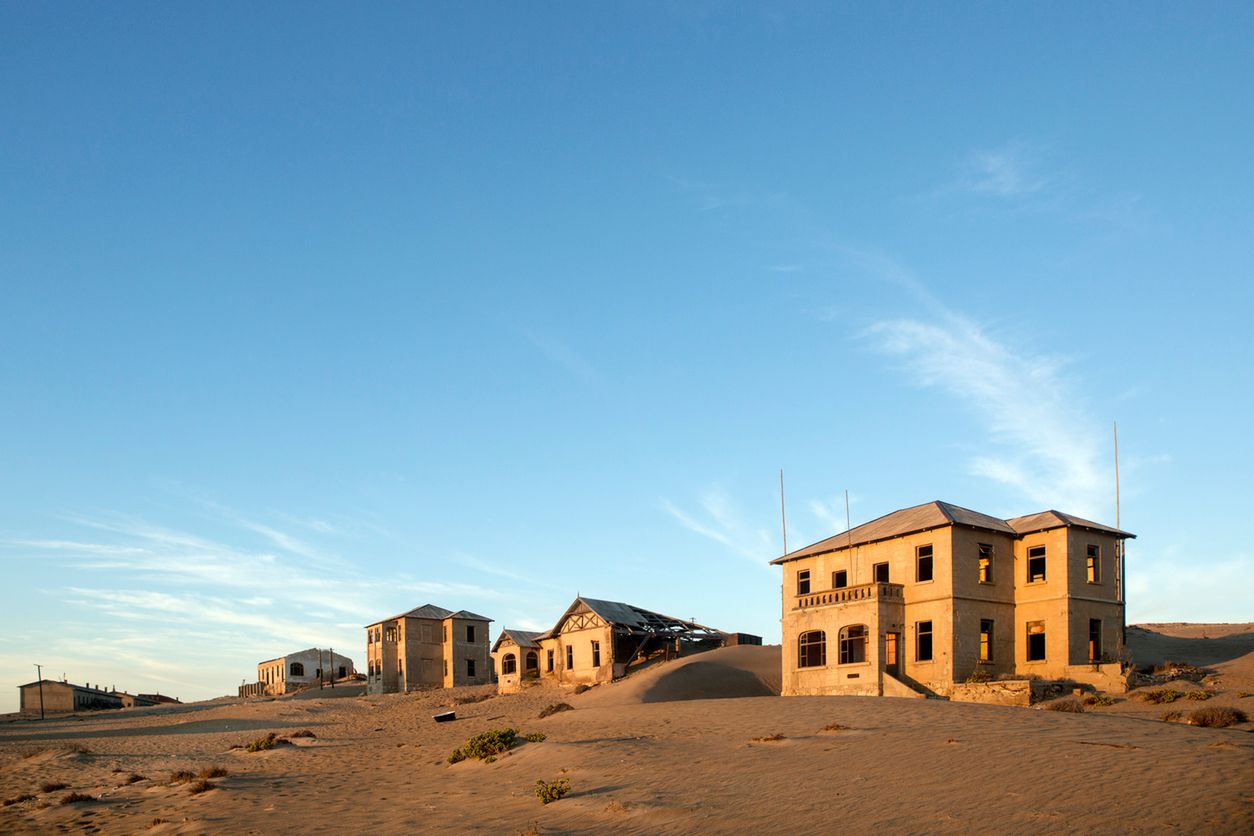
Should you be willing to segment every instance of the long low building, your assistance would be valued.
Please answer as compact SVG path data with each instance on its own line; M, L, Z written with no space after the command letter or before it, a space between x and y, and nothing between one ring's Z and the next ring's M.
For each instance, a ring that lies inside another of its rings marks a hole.
M78 711L116 709L127 707L155 705L159 702L150 695L141 695L60 681L44 679L19 686L20 698L20 710L22 714L67 713Z

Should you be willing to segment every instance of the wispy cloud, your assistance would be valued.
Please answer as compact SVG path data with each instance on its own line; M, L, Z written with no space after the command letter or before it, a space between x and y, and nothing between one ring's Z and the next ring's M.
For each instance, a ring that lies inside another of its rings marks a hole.
M971 154L961 166L957 186L962 190L1001 199L1018 198L1042 192L1048 185L1046 178L1039 173L1040 151L1019 141L994 149L984 149Z
M667 499L660 500L663 510L687 529L701 536L719 543L734 553L764 567L771 558L778 556L780 549L779 543L773 539L766 527L756 525L748 521L722 489L716 487L704 493L699 499L700 513L696 514L683 510Z
M592 365L569 346L553 337L522 329L521 334L550 361L562 368L586 385L597 385L600 381L600 376Z
M1068 365L1056 356L1032 352L999 339L967 317L944 308L944 316L932 320L896 319L877 322L868 329L867 336L878 350L902 361L905 370L918 385L939 389L964 404L984 426L994 449L972 457L969 471L1016 489L1036 503L1049 507L1062 506L1081 514L1101 515L1109 503L1109 477L1101 448L1108 431L1088 414L1083 399L1068 375Z

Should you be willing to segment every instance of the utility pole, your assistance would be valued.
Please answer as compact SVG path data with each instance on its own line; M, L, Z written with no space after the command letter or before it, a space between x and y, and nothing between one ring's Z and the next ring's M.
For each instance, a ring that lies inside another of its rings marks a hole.
M36 664L40 703L40 718L42 721L45 717L44 712L44 705L42 685L42 672L40 664Z
M332 690L335 687L336 671L334 660L334 655L333 648L329 648L329 653L330 657L329 662L332 668L330 681Z

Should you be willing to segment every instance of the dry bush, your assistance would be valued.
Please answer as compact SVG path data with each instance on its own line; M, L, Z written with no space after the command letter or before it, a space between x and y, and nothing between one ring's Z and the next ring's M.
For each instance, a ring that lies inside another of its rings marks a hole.
M278 746L283 745L292 745L286 740L278 737L276 733L270 732L265 737L259 738L250 742L243 747L246 751L252 753L274 749Z
M3 802L3 806L8 806L32 800L38 797L34 794L30 793L24 793L13 798L5 799Z
M155 817L151 822L149 826L150 829L154 828L162 824L169 823L169 820L164 819L159 817Z
M585 684L578 684L574 689L574 694L578 695L590 690L592 686Z
M1070 713L1084 713L1084 707L1080 700L1073 698L1066 698L1053 701L1043 707L1048 710Z
M303 729L289 735L290 738L308 738L313 739L317 737L313 732L307 729Z
M1161 716L1161 720L1164 722L1175 722L1181 719L1183 715L1181 711L1166 711Z
M95 796L77 792L71 792L62 798L59 803L65 805L96 800Z
M196 776L191 771L185 770L178 770L170 774L168 781L169 784L173 784L186 783L194 780Z
M123 781L123 785L130 785L147 779L145 777L136 773L132 773Z
M570 784L567 779L562 778L550 783L541 780L537 780L534 791L534 793L540 800L542 804L546 805L562 798L570 791Z
M1209 706L1193 710L1187 717L1187 722L1191 725L1218 728L1222 728L1237 724L1247 722L1247 716L1243 711L1234 708L1219 706Z
M773 735L751 738L751 742L776 742L785 739L785 736L781 733L777 733Z
M207 779L223 777L229 774L227 769L217 764L201 769L198 774L200 779Z
M560 712L574 710L573 706L563 702L550 705L545 708L540 712L539 717L542 719Z
M190 794L199 794L216 788L216 785L206 780L196 780L190 784Z
M50 782L45 782L40 785L40 791L43 793L49 793L58 791L66 788L69 786L67 783L58 781L48 781Z
M847 730L850 727L848 727L836 722L832 722L825 726L819 730L820 732L839 731Z

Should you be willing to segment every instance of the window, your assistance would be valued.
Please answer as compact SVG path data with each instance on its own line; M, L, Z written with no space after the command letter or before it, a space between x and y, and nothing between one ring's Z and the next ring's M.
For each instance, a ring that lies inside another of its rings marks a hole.
M517 663L515 655L510 653L503 656L501 670L502 675L506 675L516 673Z
M397 628L393 626L386 628L386 641L391 642L395 642L397 638Z
M889 583L889 564L886 562L873 564L873 578L876 583Z
M601 663L600 652L600 643L597 641L591 641L592 665L594 667L599 667Z
M1102 621L1099 619L1089 619L1089 660L1093 662L1101 660L1102 656Z
M444 676L448 678L449 672L449 662L446 658L443 665L444 669Z
M304 676L304 668L302 663L298 662L294 662L290 664L290 676Z
M1046 657L1046 636L1043 621L1027 622L1026 628L1027 634L1027 662L1044 661Z
M826 665L826 648L825 633L821 631L810 631L801 634L798 639L798 668L815 667L821 667Z
M338 669L338 679L344 679L347 675L347 670L345 666L340 666Z
M833 572L832 587L835 589L847 588L848 584L848 574L846 570L838 570Z
M993 640L994 622L989 619L981 619L980 623L979 646L979 661L984 662L989 662L993 661Z
M525 658L525 668L528 673L538 672L538 654L534 651L528 651Z
M916 661L931 661L933 657L932 630L932 621L916 622Z
M448 625L442 625L441 640L443 644L448 642Z
M804 595L809 594L810 590L810 570L802 570L797 573L797 595Z
M1036 546L1028 549L1028 583L1043 582L1046 580L1046 546Z
M851 625L841 629L839 635L839 664L848 664L866 662L867 628L863 625Z
M567 669L573 669L574 666L573 661L573 646L567 645L565 649L565 660Z
M978 544L978 579L979 583L992 583L992 570L993 546L989 544Z
M475 643L475 625L466 625L466 643Z
M554 668L554 651L550 649L551 650L547 650L546 659L546 672L553 672Z
M1096 584L1100 583L1100 547L1096 545L1087 545L1086 564L1087 582L1091 584Z
M466 661L466 676L472 678L476 676L475 667L475 660L468 658Z
M916 552L916 582L927 582L933 580L933 549L931 544L917 547Z

